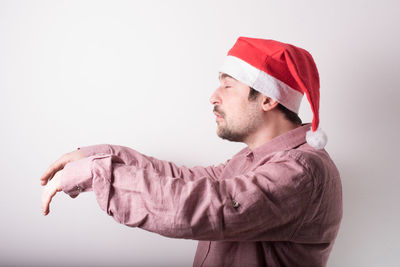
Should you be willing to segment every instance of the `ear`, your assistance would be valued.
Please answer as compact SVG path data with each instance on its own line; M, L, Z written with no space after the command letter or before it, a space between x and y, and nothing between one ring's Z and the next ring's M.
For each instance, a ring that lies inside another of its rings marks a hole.
M275 108L276 106L277 108L278 103L277 101L269 97L265 96L263 96L262 99L262 109L265 111L269 111Z

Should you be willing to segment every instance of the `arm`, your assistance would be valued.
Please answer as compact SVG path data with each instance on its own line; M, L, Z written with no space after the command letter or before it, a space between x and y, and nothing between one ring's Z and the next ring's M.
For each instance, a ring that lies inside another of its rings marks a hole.
M100 207L118 222L133 227L137 227L169 237L202 240L256 241L265 240L289 240L301 224L313 191L313 183L311 177L295 159L266 164L253 171L224 180L216 180L206 175L193 179L177 179L171 176L159 174L152 169L144 169L134 165L126 165L118 156L107 154L93 156L69 163L64 168L61 183L62 190L73 197L77 196L81 192L93 190Z
M178 166L172 162L155 158L141 153L131 148L123 146L107 144L98 144L96 145L80 147L77 149L86 157L102 154L111 154L118 157L127 165L133 165L157 172L162 175L180 178L184 178L190 180L196 179L196 177L207 175L217 180L229 160L216 166L213 165L205 167L201 166L197 166L190 168L183 166Z

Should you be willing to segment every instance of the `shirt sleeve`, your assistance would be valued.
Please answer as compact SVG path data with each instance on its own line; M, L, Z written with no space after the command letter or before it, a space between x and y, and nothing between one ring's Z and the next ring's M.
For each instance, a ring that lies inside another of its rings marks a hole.
M218 180L224 168L230 159L217 165L211 165L206 167L202 166L195 166L191 168L184 166L179 166L172 162L155 158L144 154L134 149L124 146L108 144L99 144L95 145L78 147L85 157L87 157L105 154L111 154L118 157L127 165L132 165L158 173L161 175L192 180L198 177L206 175L211 177Z
M304 214L310 202L313 190L313 183L310 175L300 163L292 158L262 165L258 168L245 174L231 177L229 179L217 180L205 173L201 173L194 179L182 179L167 175L162 175L153 169L146 169L136 165L128 165L118 156L109 154L88 157L65 165L62 181L62 187L64 192L74 197L81 192L93 190L100 207L121 224L133 227L137 227L169 237L202 240L255 241L289 240L304 219Z

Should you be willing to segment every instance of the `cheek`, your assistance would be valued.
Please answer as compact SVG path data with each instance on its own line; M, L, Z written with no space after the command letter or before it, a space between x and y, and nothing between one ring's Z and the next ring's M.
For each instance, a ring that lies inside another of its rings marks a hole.
M240 119L248 113L248 103L244 101L241 97L231 97L228 102L227 100L225 103L224 111L226 116L231 118L232 120L236 120Z
M242 101L237 104L236 109L237 114L241 116L241 117L246 116L249 112L249 107L248 103L246 103Z
M236 111L236 115L238 120L243 121L247 121L252 118L256 116L257 116L258 111L258 107L255 105L254 105L247 103L243 103L242 101L241 105L238 105Z
M229 111L227 115L228 119L231 123L237 124L241 124L244 119L248 116L248 111L246 108L246 107L239 103L236 103Z

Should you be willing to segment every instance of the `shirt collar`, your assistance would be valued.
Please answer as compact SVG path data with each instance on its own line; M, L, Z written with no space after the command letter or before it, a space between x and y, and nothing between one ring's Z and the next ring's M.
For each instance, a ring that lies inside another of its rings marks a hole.
M300 145L306 143L306 133L311 127L311 123L306 123L294 129L284 133L276 137L256 148L252 150L248 147L244 148L244 153L246 157L253 158L257 159L270 153L285 150L291 149Z

